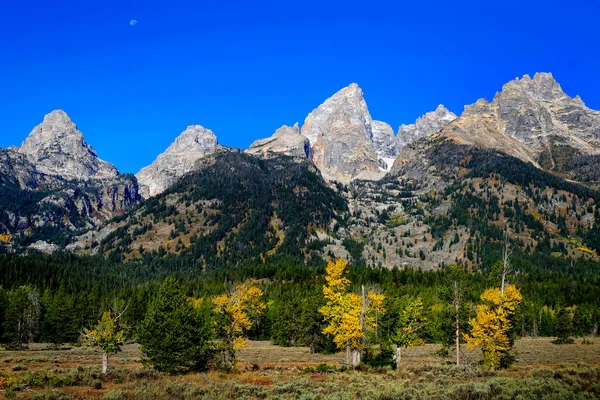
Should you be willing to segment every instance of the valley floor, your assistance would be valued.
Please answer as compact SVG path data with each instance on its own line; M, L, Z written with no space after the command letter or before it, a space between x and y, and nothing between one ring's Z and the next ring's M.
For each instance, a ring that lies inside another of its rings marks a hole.
M1 391L8 398L60 399L83 398L122 399L194 399L198 398L215 399L461 399L510 399L514 398L555 399L600 398L600 338L589 338L594 344L582 344L582 339L577 339L575 344L558 346L551 343L549 338L527 339L517 340L515 347L517 361L511 369L495 372L483 370L477 366L479 351L463 354L466 365L459 367L453 366L451 357L443 358L433 355L439 346L429 345L403 351L403 367L399 370L339 371L343 358L342 354L329 355L311 354L303 347L285 348L272 345L268 342L253 342L239 353L238 373L213 372L178 376L167 376L142 367L139 348L135 343L126 345L123 352L110 358L112 371L106 378L100 374L100 355L91 349L75 347L68 349L54 350L45 345L33 345L27 351L0 351L0 385L19 389ZM332 368L321 367L314 371L321 364L328 364Z

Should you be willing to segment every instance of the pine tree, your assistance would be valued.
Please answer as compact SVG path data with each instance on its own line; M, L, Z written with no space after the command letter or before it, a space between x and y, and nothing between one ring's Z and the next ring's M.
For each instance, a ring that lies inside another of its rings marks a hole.
M553 342L555 344L570 344L575 341L571 338L572 330L572 320L568 309L562 306L559 306L556 318L555 332L556 338Z
M8 293L8 304L5 315L4 328L4 338L10 345L10 347L18 349L23 348L29 343L34 341L37 337L39 333L39 329L41 313L41 307L39 298L36 290L28 286L22 286L13 290Z
M319 313L319 309L322 305L322 302L315 299L311 295L311 297L303 299L300 304L299 331L299 340L301 344L308 347L311 354L315 353L324 352L326 345L326 338L322 332L325 327L323 315Z
M206 308L194 309L184 294L175 278L166 278L162 284L156 296L150 303L145 317L138 330L138 338L143 356L143 362L147 365L151 365L157 370L172 373L181 373L191 371L202 371L207 369L212 353L210 345L210 325L211 321L209 312Z
M42 341L52 343L55 347L59 347L62 343L72 342L76 341L78 336L77 326L75 316L75 312L71 298L66 294L63 286L61 286L58 292L53 296L45 292L42 298L45 308L45 312L42 327Z

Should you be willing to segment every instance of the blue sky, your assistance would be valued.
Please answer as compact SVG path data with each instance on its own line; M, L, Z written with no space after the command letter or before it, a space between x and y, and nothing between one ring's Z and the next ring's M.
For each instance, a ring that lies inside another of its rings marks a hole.
M186 126L198 123L214 131L223 145L245 148L255 139L271 135L280 125L302 122L306 115L334 92L354 81L362 87L373 118L389 122L395 130L442 103L457 114L480 97L491 99L506 81L538 71L551 71L569 95L579 94L590 108L600 109L600 32L597 28L600 6L591 1L425 1L413 2L343 1L253 2L201 1L119 1L71 0L24 1L4 1L0 10L0 117L3 127L0 137L0 147L20 144L49 111L62 108L72 117L101 158L113 163L123 172L136 172L161 153ZM139 22L130 27L132 18Z

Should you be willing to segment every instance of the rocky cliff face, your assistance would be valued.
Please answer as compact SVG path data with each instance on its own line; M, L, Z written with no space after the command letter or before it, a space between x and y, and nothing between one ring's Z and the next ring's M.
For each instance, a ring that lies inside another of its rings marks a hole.
M537 73L533 79L527 75L520 79L516 79L504 85L501 92L497 93L491 103L481 99L474 104L466 107L462 116L448 125L440 132L440 136L452 139L458 143L496 149L542 168L562 172L570 169L575 158L588 155L596 155L600 153L600 112L588 109L579 97L572 98L565 94L560 86L549 73Z
M210 130L198 125L190 126L177 137L175 141L161 154L160 154L152 164L142 169L136 174L140 187L140 192L143 197L147 198L161 193L174 183L180 177L194 169L195 163L201 158L213 153L223 147L218 144L215 134Z
M398 147L396 141L396 137L392 128L389 124L381 121L373 121L372 124L373 141L376 152L380 158L380 166L386 170L390 169L398 152Z
M284 155L296 158L305 159L311 157L310 140L300 133L299 125L297 122L293 127L283 126L276 131L270 138L260 139L252 143L246 152L253 155L269 158L275 155Z
M458 117L442 105L439 105L435 111L429 112L418 118L414 124L406 125L401 125L399 128L397 138L397 147L400 149L407 145L420 139L434 134L438 132L448 124Z
M45 174L60 176L68 180L73 179L110 178L118 176L118 172L114 166L98 158L97 154L85 141L83 135L65 112L61 110L55 110L45 116L43 122L34 128L19 150L20 153L25 155L30 162L35 165L38 171Z

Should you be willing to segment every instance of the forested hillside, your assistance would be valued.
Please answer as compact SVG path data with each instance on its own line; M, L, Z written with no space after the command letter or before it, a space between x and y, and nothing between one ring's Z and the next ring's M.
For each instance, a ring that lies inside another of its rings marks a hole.
M134 212L109 226L113 231L99 242L93 243L94 237L87 244L114 261L138 259L145 265L173 265L175 269L184 268L200 271L204 269L237 264L251 260L265 260L272 256L284 255L302 259L309 263L320 261L319 247L312 242L315 231L331 231L346 218L347 206L345 200L325 183L312 164L307 161L302 162L286 157L263 160L237 152L223 152L203 160L197 171L186 175L164 193L150 199Z

